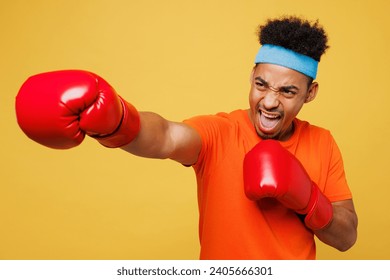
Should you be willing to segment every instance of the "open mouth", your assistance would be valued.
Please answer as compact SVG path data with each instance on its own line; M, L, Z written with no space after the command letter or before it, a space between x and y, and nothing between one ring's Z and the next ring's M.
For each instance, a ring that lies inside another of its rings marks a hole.
M281 119L281 118L280 114L274 114L262 111L259 111L259 121L262 131L268 133L273 132L273 131L279 123Z

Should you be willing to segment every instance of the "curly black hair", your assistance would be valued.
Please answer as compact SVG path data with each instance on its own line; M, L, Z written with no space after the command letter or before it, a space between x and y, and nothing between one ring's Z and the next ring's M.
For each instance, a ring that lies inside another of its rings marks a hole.
M306 55L318 61L328 48L328 38L326 33L322 26L321 27L318 21L313 22L294 16L285 16L277 19L269 19L265 25L260 25L258 31L258 37L261 45L268 44L277 45L294 51L298 53Z

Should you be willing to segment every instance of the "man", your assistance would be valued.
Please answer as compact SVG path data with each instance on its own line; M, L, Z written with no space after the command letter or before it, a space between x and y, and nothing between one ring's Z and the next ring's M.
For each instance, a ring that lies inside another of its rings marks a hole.
M80 144L86 134L96 139L104 146L113 148L118 147L135 155L152 158L172 159L186 166L193 166L197 176L198 188L200 252L200 259L315 259L315 235L323 242L341 251L347 250L355 243L357 236L357 217L353 205L352 196L346 181L341 154L331 134L326 130L297 119L297 115L304 104L315 99L319 86L315 80L320 57L328 47L326 34L320 26L295 17L287 17L270 21L260 27L259 36L261 47L256 57L251 76L251 88L249 96L249 109L192 118L181 122L168 121L156 113L148 112L139 112L130 104L117 95L109 84L97 75L84 71L59 71L40 74L29 78L20 89L16 102L17 119L20 126L31 139L49 147L61 149L70 148Z

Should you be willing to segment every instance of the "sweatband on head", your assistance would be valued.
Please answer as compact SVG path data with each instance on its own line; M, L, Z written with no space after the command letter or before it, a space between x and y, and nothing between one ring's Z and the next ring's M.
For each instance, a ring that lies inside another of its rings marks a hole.
M314 79L317 77L318 61L310 57L296 52L277 45L265 44L260 49L255 58L255 63L267 63L274 64L286 67L297 71Z

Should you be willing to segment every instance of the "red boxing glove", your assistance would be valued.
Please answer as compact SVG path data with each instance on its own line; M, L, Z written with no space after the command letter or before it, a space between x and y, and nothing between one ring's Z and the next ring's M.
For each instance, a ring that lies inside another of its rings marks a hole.
M285 206L295 211L300 214L305 214L305 225L311 229L316 230L325 228L331 222L333 215L333 210L332 205L326 196L322 193L314 182L310 178L301 163L290 152L283 148L279 142L274 140L263 140L250 151L246 154L243 167L245 192L248 198L252 200L259 200L265 197L271 197L275 198Z
M139 112L131 105L118 96L113 88L102 78L90 72L78 70L64 70L39 74L28 78L20 89L16 99L16 112L18 124L27 136L33 140L45 146L57 149L67 149L79 145L83 140L86 134L93 137L106 147L119 147L130 143L136 136L140 129Z

